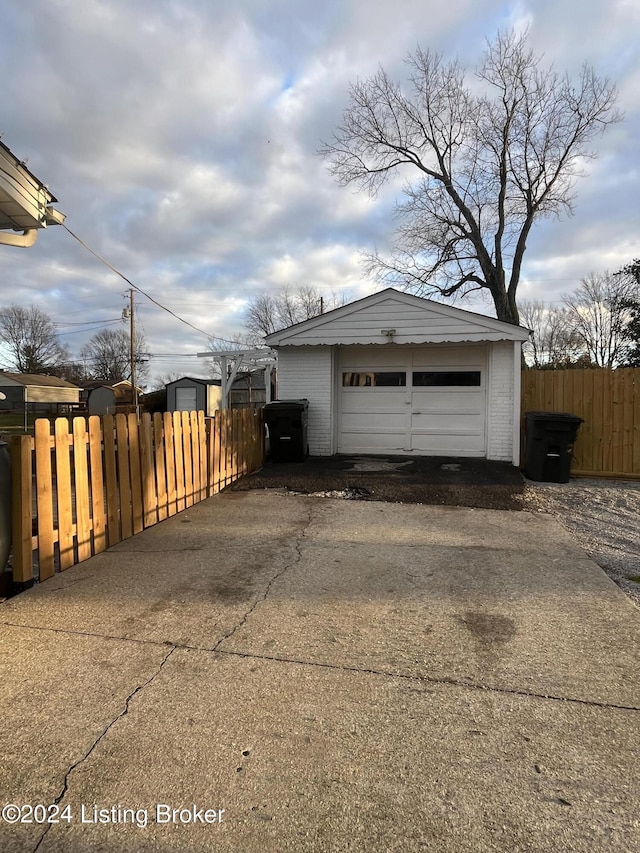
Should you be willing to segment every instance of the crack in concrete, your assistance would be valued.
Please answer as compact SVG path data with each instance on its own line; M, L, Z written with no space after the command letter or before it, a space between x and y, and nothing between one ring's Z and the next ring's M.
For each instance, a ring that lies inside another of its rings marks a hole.
M172 646L155 671L146 681L139 685L126 697L124 707L111 721L94 741L85 754L70 766L64 777L62 790L52 803L58 806L64 798L68 791L71 774L82 764L87 760L98 745L118 721L128 714L130 704L134 697L151 684L159 674L177 647L173 645ZM34 846L33 853L37 853L42 843L53 825L49 823Z
M215 547L209 549L204 545L198 545L196 546L188 546L177 548L173 548L151 549L152 548L138 549L129 548L118 550L109 549L94 556L106 557L111 556L122 556L122 554L155 554L191 552L206 550L216 551Z
M519 688L497 687L445 676L415 675L375 669L370 668L327 663L253 653L249 653L215 648L214 653L249 659L264 660L273 662L286 663L354 673L406 680L416 682L454 686L473 690L506 695L514 695L551 701L564 702L580 705L605 709L640 712L640 706L611 703L550 694L539 693Z
M61 634L72 636L79 636L93 638L136 643L144 645L155 645L159 646L168 645L175 646L176 648L181 647L180 644L165 640L154 640L142 639L121 635L114 635L80 630L56 628L48 626L33 625L21 623L15 623L4 620L0 622L0 627L14 627L27 630L31 630Z
M302 530L298 533L295 544L296 558L275 573L268 582L265 588L264 594L253 602L236 625L225 635L217 642L211 651L215 652L219 651L221 644L230 639L247 621L258 605L266 601L269 594L274 583L288 571L295 566L298 565L302 558L302 552L301 550L302 542L313 520L313 507L309 506L308 509L307 519Z
M422 682L454 686L474 690L491 692L508 695L515 695L552 701L563 702L606 709L640 712L640 706L611 703L554 694L545 694L518 688L495 687L445 676L414 675L342 664L333 664L294 658L289 658L250 652L245 652L219 648L220 644L233 635L246 621L257 605L265 600L273 583L288 570L300 561L296 560L283 568L269 582L264 596L256 600L236 626L225 636L216 642L214 646L203 646L164 640L151 640L96 633L4 622L0 624L25 629L133 643L154 646L171 646L171 653L176 650L197 651L243 658L306 666Z

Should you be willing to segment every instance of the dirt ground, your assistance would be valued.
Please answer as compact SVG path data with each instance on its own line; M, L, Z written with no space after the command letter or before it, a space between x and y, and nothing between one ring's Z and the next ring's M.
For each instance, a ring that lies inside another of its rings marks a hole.
M346 492L340 496L354 499L438 505L450 505L503 510L521 510L526 483L519 471L510 464L473 458L377 456L371 457L338 455L331 457L311 457L302 463L267 463L260 471L238 482L232 487L237 490L260 489L276 489L305 494Z

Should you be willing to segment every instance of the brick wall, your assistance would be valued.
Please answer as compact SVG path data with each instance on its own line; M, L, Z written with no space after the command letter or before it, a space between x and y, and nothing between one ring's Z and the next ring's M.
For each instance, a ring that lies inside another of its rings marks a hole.
M332 401L333 372L331 347L325 346L311 347L294 346L278 348L278 400L307 398L309 402L308 438L310 454L316 456L331 455L333 451L332 444L332 426L333 422Z
M513 368L514 364L513 343L505 341L491 344L489 354L488 420L488 438L487 459L501 461L512 461L513 453L513 399L514 385Z

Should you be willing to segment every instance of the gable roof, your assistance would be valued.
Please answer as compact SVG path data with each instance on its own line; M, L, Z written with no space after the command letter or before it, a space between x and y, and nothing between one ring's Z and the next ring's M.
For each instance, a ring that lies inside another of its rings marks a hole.
M181 382L188 381L203 385L210 385L221 386L221 379L217 378L196 377L184 376L166 383L166 387Z
M526 341L530 330L495 319L389 288L264 337L269 346L379 344L414 344L498 341L503 340Z
M70 388L80 390L79 386L73 384L61 378L47 375L15 373L2 370L0 373L0 387L5 379L10 379L10 383L3 384L12 384L16 383L25 386L30 386Z

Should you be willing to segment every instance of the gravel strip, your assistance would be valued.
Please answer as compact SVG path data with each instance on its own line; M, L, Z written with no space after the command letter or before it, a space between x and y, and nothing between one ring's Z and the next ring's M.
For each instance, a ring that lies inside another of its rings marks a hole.
M639 608L640 606L640 482L631 481L595 479L573 479L567 484L535 483L528 480L523 498L523 509L551 514L573 535L577 542L588 554L621 588Z

